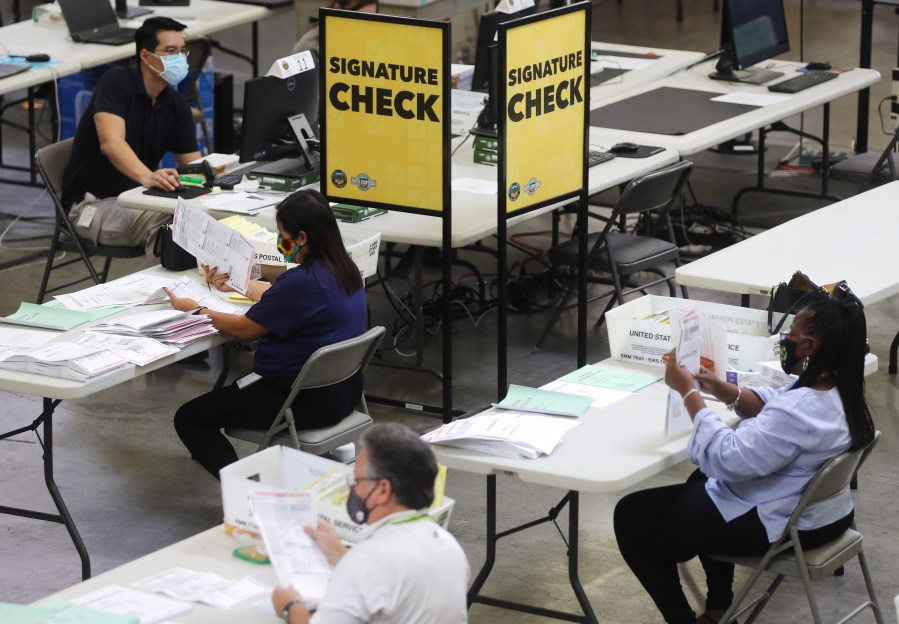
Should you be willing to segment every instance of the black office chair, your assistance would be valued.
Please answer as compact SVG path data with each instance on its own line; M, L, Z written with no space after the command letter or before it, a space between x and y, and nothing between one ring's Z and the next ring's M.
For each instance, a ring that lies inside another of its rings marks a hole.
M602 231L590 234L588 238L588 269L595 273L588 276L589 282L613 285L614 289L589 298L588 303L604 297L611 297L595 325L596 329L603 323L606 312L617 302L622 305L625 296L637 291L645 292L648 287L666 282L672 297L676 296L673 273L666 272L665 265L681 266L669 210L679 196L693 168L692 161L682 161L673 165L632 180L622 193ZM566 283L565 292L535 346L535 350L540 350L562 312L575 304L569 304L570 296L577 291L578 239L574 237L552 248L548 255L553 270ZM619 223L624 223L628 215L640 215L644 234L622 232L615 229ZM658 275L658 279L637 285L632 283L631 277L640 272L649 272ZM647 233L649 227L664 228L666 239L657 238ZM688 298L687 288L681 286L683 297ZM596 273L610 275L605 277Z
M63 172L71 154L73 139L67 139L41 148L35 155L35 160L48 192L55 206L56 222L49 249L49 254L43 275L36 303L42 303L46 294L67 288L73 285L90 279L96 284L106 282L112 258L134 258L143 256L145 251L143 246L129 247L116 247L89 243L80 239L76 234L74 226L63 208L59 194L62 188ZM50 271L79 262L83 262L88 271L88 275L48 289ZM73 258L56 263L54 258L59 250L76 254ZM105 262L102 270L98 272L91 261L92 256L105 257Z

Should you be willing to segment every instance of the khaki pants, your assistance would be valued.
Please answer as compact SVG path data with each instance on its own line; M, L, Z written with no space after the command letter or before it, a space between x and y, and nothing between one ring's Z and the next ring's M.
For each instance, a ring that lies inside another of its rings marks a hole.
M172 215L164 213L123 208L117 204L116 198L98 199L87 193L82 201L72 206L69 216L79 237L95 244L123 247L143 246L150 256L159 226L172 222ZM97 208L92 217L82 216L90 205Z

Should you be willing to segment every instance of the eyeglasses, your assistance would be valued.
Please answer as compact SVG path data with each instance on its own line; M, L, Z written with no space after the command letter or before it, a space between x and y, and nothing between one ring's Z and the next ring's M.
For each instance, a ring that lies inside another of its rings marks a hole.
M351 489L355 487L360 481L380 481L383 477L356 477L354 473L352 472L347 474L346 479L347 486Z
M796 334L792 334L788 332L780 332L779 335L781 341L786 340L790 340L797 343L797 339L808 340L814 339L810 336Z
M186 48L181 48L169 47L162 50L159 50L155 52L158 56L170 56L178 54L182 54L185 58L189 57L190 50Z

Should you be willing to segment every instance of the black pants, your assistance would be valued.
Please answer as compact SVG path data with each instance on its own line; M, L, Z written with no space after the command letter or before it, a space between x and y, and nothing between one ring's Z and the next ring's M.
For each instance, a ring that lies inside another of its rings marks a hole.
M705 490L706 476L697 470L684 484L644 490L627 495L617 505L614 512L614 529L621 554L669 624L694 624L696 617L681 587L677 564L699 556L705 573L707 586L706 610L727 609L733 598L734 565L705 558L704 553L739 555L761 555L769 548L769 543L765 529L755 508L730 522L725 521ZM813 548L834 539L849 527L853 516L852 512L847 517L824 527L808 531L800 531L800 541L804 548Z
M238 459L235 450L221 430L226 427L239 427L266 430L270 427L287 397L294 378L267 377L241 389L234 384L198 397L181 406L176 413L174 423L176 431L193 458L218 479L219 470ZM298 430L332 426L352 412L362 395L363 382L361 371L352 377L334 386L301 391L291 405Z

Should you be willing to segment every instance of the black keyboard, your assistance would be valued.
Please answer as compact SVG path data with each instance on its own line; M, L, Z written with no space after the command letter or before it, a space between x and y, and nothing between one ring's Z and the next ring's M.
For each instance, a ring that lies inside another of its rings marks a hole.
M615 154L609 151L603 151L589 150L588 155L588 166L592 167L608 161L615 158Z
M837 78L838 74L834 72L822 71L808 71L803 74L767 87L769 91L783 93L795 93L817 85L830 80Z

